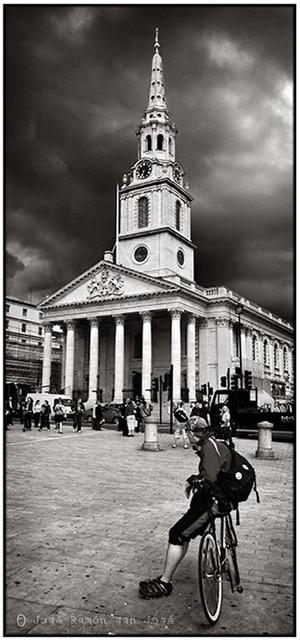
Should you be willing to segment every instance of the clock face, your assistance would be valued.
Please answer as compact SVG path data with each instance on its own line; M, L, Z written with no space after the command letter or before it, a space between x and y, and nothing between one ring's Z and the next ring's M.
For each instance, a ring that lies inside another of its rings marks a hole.
M179 165L178 164L174 164L173 169L173 175L174 179L178 182L180 181L182 175L182 171Z
M152 169L152 163L146 160L142 160L138 165L136 171L136 175L138 179L141 179L146 178L150 176Z

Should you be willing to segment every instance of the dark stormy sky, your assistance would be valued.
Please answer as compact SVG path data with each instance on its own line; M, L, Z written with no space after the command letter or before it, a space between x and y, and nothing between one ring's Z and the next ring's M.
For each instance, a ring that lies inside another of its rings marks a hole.
M293 8L288 6L132 5L48 6L12 5L5 7L6 129L6 270L7 294L38 302L102 258L104 250L113 248L115 227L115 185L135 161L137 147L135 131L147 105L155 27L159 26L168 107L178 127L177 158L184 166L193 197L193 239L196 245L195 274L197 282L205 286L225 285L286 319L292 319L293 307L294 210L293 205Z

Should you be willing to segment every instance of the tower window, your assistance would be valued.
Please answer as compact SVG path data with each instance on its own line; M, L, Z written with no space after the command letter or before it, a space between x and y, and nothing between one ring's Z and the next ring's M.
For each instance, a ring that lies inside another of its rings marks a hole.
M152 149L152 142L151 135L147 135L146 138L146 151L151 151Z
M172 154L172 139L173 138L169 137L169 153Z
M162 134L159 134L157 137L157 149L159 150L163 150L163 139L164 139Z
M181 204L179 200L176 201L175 210L175 228L179 231L180 231L181 221Z
M274 346L274 366L276 369L279 368L279 353L278 346L276 343Z
M283 352L283 364L285 372L287 369L288 371L288 362L287 353L287 349L288 348L284 347Z
M148 199L145 197L141 197L138 201L138 228L147 227L148 225L148 221L149 217L148 212Z

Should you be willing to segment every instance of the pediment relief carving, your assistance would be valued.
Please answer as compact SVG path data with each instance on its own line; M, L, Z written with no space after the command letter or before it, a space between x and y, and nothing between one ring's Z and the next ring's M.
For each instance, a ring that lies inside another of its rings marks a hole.
M102 299L106 299L110 297L119 296L123 295L124 285L124 281L120 274L116 273L104 266L95 277L94 277L87 283L88 297L89 300L97 298Z

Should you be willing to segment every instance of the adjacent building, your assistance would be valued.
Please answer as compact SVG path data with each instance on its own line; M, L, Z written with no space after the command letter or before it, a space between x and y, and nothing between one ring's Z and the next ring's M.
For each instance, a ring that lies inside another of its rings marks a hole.
M84 399L95 400L98 391L103 401L121 402L124 397L142 394L150 401L153 379L162 377L173 367L173 393L175 401L188 397L190 402L196 398L202 385L207 382L215 389L219 387L221 376L233 374L242 363L242 371L252 371L253 385L276 396L291 398L293 394L293 326L249 300L223 286L206 288L194 281L194 253L197 248L191 238L192 198L182 165L176 159L176 126L167 106L160 46L156 33L152 63L148 104L137 129L138 153L135 163L124 174L118 197L115 252L106 251L102 260L42 301L39 307L44 317L44 343L42 385L45 390L49 387L53 368L53 326L59 324L63 332L62 377L64 392L83 395ZM167 402L167 390L162 399Z
M42 381L42 368L44 337L43 312L30 302L21 300L15 297L7 296L5 300L5 382L34 390L41 389ZM53 332L52 372L50 384L59 390L61 383L61 370L62 348L59 327L54 327Z

